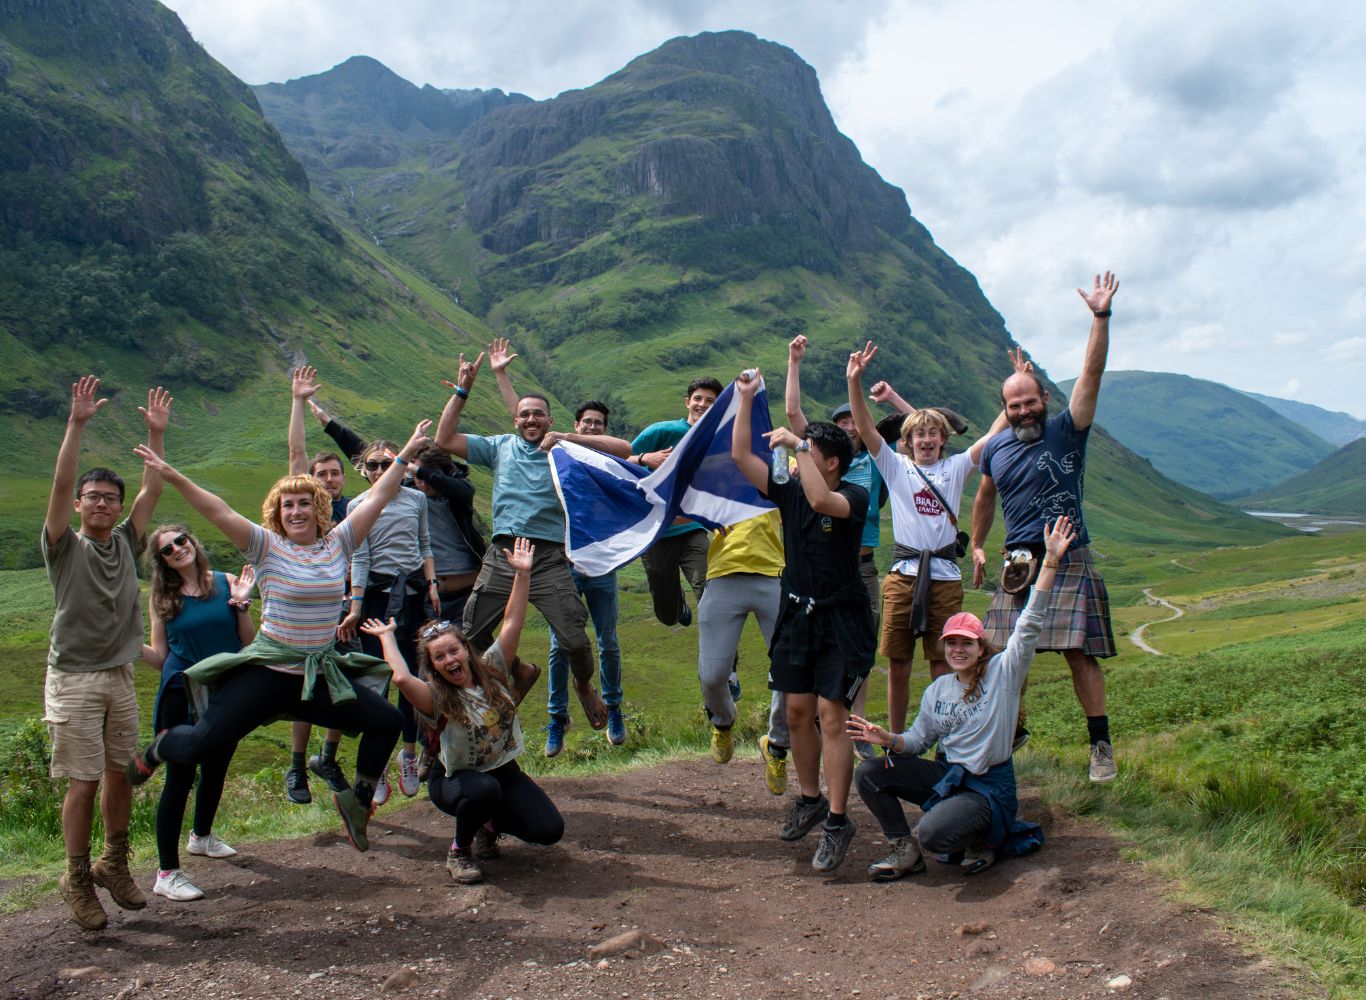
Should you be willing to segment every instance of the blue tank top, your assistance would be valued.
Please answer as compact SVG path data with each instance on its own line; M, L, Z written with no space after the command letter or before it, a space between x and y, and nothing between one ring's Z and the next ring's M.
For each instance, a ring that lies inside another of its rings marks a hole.
M206 597L191 597L182 595L180 613L165 623L169 651L188 666L214 654L237 651L242 647L237 631L237 615L228 604L229 590L226 575L216 571L212 574L215 592Z

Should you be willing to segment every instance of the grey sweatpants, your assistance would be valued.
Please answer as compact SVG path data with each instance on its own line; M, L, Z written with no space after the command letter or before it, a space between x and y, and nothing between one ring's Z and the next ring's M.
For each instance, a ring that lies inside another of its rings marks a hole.
M781 600L781 578L749 573L735 573L709 580L698 606L699 649L698 658L698 674L705 705L712 725L725 729L735 723L736 707L730 693L728 680L733 668L739 641L747 616L754 613L767 648L772 639ZM770 708L769 739L775 746L790 747L785 703L781 693L773 692Z

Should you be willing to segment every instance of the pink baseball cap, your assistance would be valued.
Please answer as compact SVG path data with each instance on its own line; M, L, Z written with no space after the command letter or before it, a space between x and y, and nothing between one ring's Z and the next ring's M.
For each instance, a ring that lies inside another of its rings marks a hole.
M945 624L942 634L944 638L952 635L981 640L985 640L985 630L979 618L968 612L961 612L952 616Z

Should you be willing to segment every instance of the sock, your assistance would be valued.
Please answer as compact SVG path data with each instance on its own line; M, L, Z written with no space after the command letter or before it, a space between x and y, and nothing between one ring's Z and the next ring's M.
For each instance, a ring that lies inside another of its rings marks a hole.
M450 850L459 850L459 845L456 839L453 838L450 845Z
M820 795L814 797L803 794L802 793L801 798L804 804L812 805L817 804L820 800Z
M837 813L830 811L825 821L825 826L830 829L838 829L844 827L848 822L846 813Z
M788 751L788 747L779 746L770 742L768 745L768 751L770 756L781 761L785 759Z
M306 751L301 751L295 752L291 751L291 768L298 772L304 772L306 769Z
M1099 741L1111 742L1108 721L1108 714L1098 716L1087 716L1087 724L1090 744L1094 745Z
M324 739L320 756L323 763L335 762L339 744L338 742Z

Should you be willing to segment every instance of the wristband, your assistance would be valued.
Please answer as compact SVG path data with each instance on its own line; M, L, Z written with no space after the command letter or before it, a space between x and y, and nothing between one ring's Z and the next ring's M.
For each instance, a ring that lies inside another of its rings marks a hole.
M363 602L364 598L363 596L351 596L349 599L350 602Z
M1094 311L1093 315L1098 318L1109 318L1112 314L1112 310L1108 308L1100 311Z
M233 610L239 613L245 613L249 612L251 604L250 598L240 603L229 600L228 604Z
M439 587L440 582L437 578L433 578L426 581L428 587Z
M403 458L401 454L399 454L394 456L395 463L401 466L405 466L405 467L409 464L407 460Z
M1056 560L1052 561L1045 559L1042 563L1042 567L1047 568L1057 569L1060 567L1060 563Z
M468 390L456 384L454 391L456 395L463 399L468 399L470 394Z

